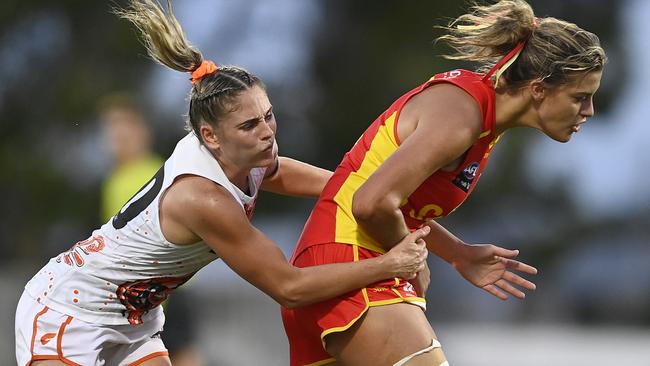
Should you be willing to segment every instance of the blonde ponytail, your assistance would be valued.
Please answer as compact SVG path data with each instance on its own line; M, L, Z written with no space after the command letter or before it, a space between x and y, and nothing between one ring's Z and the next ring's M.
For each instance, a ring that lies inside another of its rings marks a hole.
M447 27L442 27L449 33L438 38L438 41L443 41L450 45L457 53L444 56L450 59L478 61L489 61L503 56L513 49L517 44L529 38L535 26L535 18L532 8L526 2L519 0L505 0L490 6L473 5L470 13L462 15L455 20Z
M115 11L117 15L132 22L141 32L148 54L159 63L172 69L183 72L191 72L197 69L203 62L203 55L188 42L180 24L173 13L171 1L167 0L167 11L163 10L160 4L153 0L129 0L129 9L119 9Z
M516 60L506 70L500 70L497 75L502 72L508 88L516 88L534 79L541 79L551 86L556 86L567 81L570 76L577 73L602 69L606 61L606 56L597 36L571 23L551 17L536 18L530 5L522 0L502 0L495 4L486 6L474 5L467 14L462 15L445 27L447 33L437 39L448 44L455 52L444 57L451 59L473 61L479 63L478 72L487 72L502 58L518 46L523 48Z
M159 63L174 70L192 73L191 77L192 87L189 100L189 108L187 124L187 130L193 130L200 139L200 126L205 123L216 126L223 116L234 110L240 94L244 91L256 86L265 89L264 85L258 77L237 66L216 66L213 62L205 60L200 52L190 44L173 12L171 1L167 0L167 10L163 9L159 3L154 0L129 0L129 7L125 9L116 9L115 13L133 23L141 31L148 54Z

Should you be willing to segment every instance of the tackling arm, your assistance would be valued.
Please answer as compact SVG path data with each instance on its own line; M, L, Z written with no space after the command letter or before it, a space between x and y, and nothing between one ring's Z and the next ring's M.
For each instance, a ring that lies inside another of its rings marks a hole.
M224 188L211 181L201 177L189 176L174 182L174 191L169 191L166 200L170 200L166 206L170 212L166 213L167 225L175 224L188 229L208 244L223 259L226 264L243 278L270 296L285 307L295 307L328 299L381 280L398 276L412 278L422 267L427 253L424 242L418 239L428 234L429 228L419 230L403 240L403 245L383 256L357 262L332 264L303 268L298 268L289 264L278 246L257 229L251 225L240 206Z

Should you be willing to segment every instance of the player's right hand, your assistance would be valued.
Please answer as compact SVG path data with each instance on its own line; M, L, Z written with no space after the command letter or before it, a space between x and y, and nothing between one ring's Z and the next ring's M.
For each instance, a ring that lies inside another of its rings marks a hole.
M428 252L425 241L421 239L430 233L430 226L425 226L408 234L396 245L391 250L385 254L385 258L391 267L395 277L400 277L407 280L412 279L421 271L424 269Z
M471 283L502 300L507 300L508 295L521 299L525 299L525 293L513 285L519 286L527 290L533 291L537 288L534 283L523 278L514 271L532 275L537 274L537 269L527 264L514 259L519 254L519 250L512 250L489 244L468 244L461 247L458 253L457 259L452 264L463 277Z

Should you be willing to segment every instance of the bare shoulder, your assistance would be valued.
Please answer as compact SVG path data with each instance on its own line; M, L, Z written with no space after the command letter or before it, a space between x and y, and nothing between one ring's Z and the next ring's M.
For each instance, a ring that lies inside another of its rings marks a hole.
M418 127L422 124L438 126L452 125L456 128L467 129L470 134L480 134L482 126L482 116L480 107L474 98L458 86L448 83L438 83L427 88L410 99L404 107L400 117L398 134L403 141Z
M201 211L224 203L230 200L234 201L226 189L212 181L203 177L191 175L179 176L175 181L168 189L162 199L161 208L163 210L182 215L192 215L197 211Z
M161 216L161 225L166 238L170 241L177 244L190 244L205 238L204 233L207 227L222 227L231 223L235 226L247 221L242 209L232 196L225 188L206 178L192 175L185 175L178 178L167 190L161 200L160 208Z
M480 115L480 109L478 104L474 98L467 92L454 84L444 82L430 86L412 98L406 105L412 104L418 109L423 112L434 110L438 112L451 109L458 111L462 111L466 110L470 112L474 112Z

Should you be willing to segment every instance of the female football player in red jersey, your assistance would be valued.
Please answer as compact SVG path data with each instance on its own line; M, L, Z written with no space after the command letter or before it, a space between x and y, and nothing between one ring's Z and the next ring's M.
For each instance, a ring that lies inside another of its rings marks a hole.
M284 306L294 307L327 299L383 279L401 276L412 278L424 267L427 251L421 238L430 231L424 228L408 236L386 256L356 263L342 263L302 269L290 265L279 248L249 222L259 189L290 195L317 197L332 173L288 158L278 158L275 139L276 121L262 82L255 76L238 67L217 67L188 44L181 28L171 12L167 12L154 0L130 0L131 8L120 13L142 30L150 55L162 64L180 72L191 72L193 85L190 93L188 135L180 140L171 156L149 182L118 212L89 238L49 261L27 284L16 310L16 352L18 365L128 365L166 366L171 364L160 334L165 319L160 305L172 291L208 263L220 258L238 274Z
M468 281L500 299L506 299L508 294L523 299L525 294L515 286L533 291L534 285L512 271L534 274L537 269L512 259L519 252L488 245L471 245L465 243L432 220L449 214L459 206L473 190L484 168L493 146L505 130L520 126L538 129L554 140L567 142L594 113L592 98L599 86L606 57L597 37L573 24L553 18L536 18L531 7L522 0L509 0L486 6L474 6L470 13L460 16L447 29L449 33L440 38L458 51L451 58L481 62L479 71L456 70L436 75L400 98L373 122L345 157L324 189L306 225L291 262L300 267L378 257L408 233L422 225L428 225L432 231L425 239L428 249L452 265ZM323 365L336 363L346 365L449 365L423 310L426 301L422 298L428 282L427 270L415 282L397 278L351 292L346 296L295 309L283 309L283 319L290 343L291 365Z

